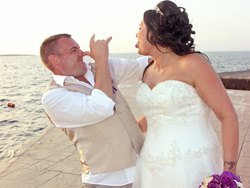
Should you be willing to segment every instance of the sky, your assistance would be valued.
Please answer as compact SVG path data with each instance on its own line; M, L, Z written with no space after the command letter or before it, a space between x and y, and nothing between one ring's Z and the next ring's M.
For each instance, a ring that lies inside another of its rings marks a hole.
M71 34L73 39L80 45L83 51L89 50L89 40L94 32L96 35L96 39L105 39L112 35L113 38L109 45L109 49L110 53L137 53L137 49L134 47L137 40L135 36L138 31L139 25L143 17L143 13L149 9L153 9L160 0L1 0L0 21L0 54L30 54L39 55L39 49L41 44L44 39L54 34L65 33ZM196 46L196 50L205 51L250 51L250 0L175 0L174 2L179 6L186 8L190 20L196 33L194 36Z

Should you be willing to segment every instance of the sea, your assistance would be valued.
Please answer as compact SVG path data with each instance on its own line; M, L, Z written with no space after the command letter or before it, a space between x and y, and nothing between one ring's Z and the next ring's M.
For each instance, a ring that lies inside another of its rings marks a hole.
M0 162L5 159L13 157L17 151L25 145L29 140L42 134L44 130L50 124L41 104L41 97L48 83L52 76L52 74L42 63L39 55L0 55L0 76L1 74L0 83ZM247 70L250 69L250 51L229 51L231 52L223 51L205 52L217 73L237 71ZM135 53L124 53L120 54L116 53L109 56L113 57L129 59L135 59L141 56ZM8 103L16 104L14 108L8 107ZM84 61L90 61L93 59L85 58Z

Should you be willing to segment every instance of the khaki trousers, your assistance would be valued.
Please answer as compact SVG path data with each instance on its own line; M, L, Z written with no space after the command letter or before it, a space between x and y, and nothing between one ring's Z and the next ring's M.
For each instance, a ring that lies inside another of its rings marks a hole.
M132 184L129 184L121 186L110 186L102 185L88 184L83 184L83 188L132 188Z

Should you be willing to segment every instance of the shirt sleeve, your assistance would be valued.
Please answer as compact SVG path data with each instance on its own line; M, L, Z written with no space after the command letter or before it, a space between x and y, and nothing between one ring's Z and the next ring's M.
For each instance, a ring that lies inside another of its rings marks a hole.
M111 73L112 78L116 81L117 84L125 84L134 83L140 81L142 77L144 69L148 64L148 58L149 57L145 56L135 60L127 59L109 58L109 61Z
M93 89L92 94L89 96L79 92L75 92L69 91L63 88L53 89L45 92L42 98L42 103L46 112L49 116L55 125L55 126L65 128L71 128L85 126L97 123L106 119L110 117L114 114L114 107L115 103L104 93L100 90L96 89Z

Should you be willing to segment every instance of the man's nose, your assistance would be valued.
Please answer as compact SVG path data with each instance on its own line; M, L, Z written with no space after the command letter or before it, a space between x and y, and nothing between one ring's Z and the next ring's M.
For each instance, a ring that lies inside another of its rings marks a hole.
M80 56L84 56L85 54L85 52L81 50L79 50L79 54Z

